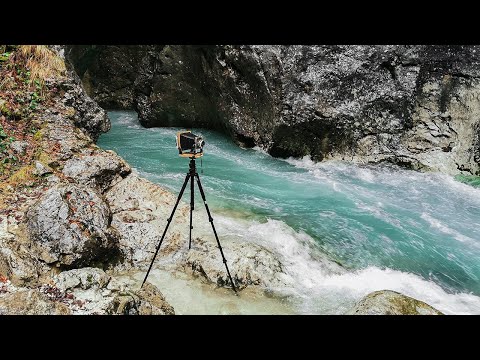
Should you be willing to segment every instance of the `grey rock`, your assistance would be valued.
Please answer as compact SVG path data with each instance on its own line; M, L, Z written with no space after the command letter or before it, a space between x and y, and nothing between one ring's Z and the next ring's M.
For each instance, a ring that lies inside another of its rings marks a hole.
M41 274L49 270L47 266L42 262L38 260L30 250L30 241L21 229L11 223L16 222L15 218L10 218L10 226L7 225L8 219L4 218L0 223L0 274L10 280L15 286L22 286L26 285L33 286L37 285L38 280Z
M110 276L108 276L102 269L96 268L86 267L79 269L74 269L67 271L62 272L55 277L54 282L56 287L62 291L70 290L75 288L79 288L85 290L93 288L96 289L101 289L106 287L110 280Z
M90 136L93 141L96 142L100 134L109 131L111 126L110 121L105 110L104 110L93 100L87 94L80 79L72 67L71 63L65 55L65 47L56 45L49 47L56 52L65 62L67 73L63 80L59 81L56 85L64 91L63 98L63 104L74 109L74 113L72 119L77 127L81 129Z
M52 169L47 166L43 165L41 162L37 161L35 161L35 171L34 169L33 173L38 176L42 176L53 173L52 172Z
M88 265L95 262L110 262L116 259L118 252L118 240L114 229L110 228L111 215L109 207L104 201L93 189L81 185L68 184L64 185L58 185L48 190L28 211L26 215L27 228L36 249L39 258L47 263L72 267L79 267Z
M126 314L153 315L174 314L174 309L167 302L159 290L154 286L147 282L140 290L133 290L132 286L138 286L119 280L113 276L107 275L102 269L85 267L87 268L67 270L53 277L54 288L58 290L61 298L67 299L65 302L74 314Z
M174 195L161 187L145 179L139 177L135 174L131 174L113 186L104 194L112 212L112 225L117 229L119 236L119 245L127 266L147 261L151 258L165 226L167 219L176 200ZM189 208L181 203L164 242L169 243L175 238L179 237L179 233L185 231L186 221L186 214Z
M104 108L131 109L133 105L134 93L134 87L131 85L135 82L140 66L146 65L142 60L148 52L154 49L154 46L116 46L94 45L79 45L77 46L65 46L65 52L66 58L72 62L77 73L80 77L87 93ZM110 80L105 81L106 77Z
M63 101L66 106L72 107L75 111L73 118L75 125L82 129L91 137L93 141L96 141L101 133L107 132L111 126L110 122L106 113L102 108L86 94L77 75L72 70L66 80L66 81L60 84L61 87L65 92Z
M232 277L237 289L242 289L248 286L256 285L272 289L281 287L285 285L285 279L286 275L283 266L276 256L270 251L258 245L251 243L237 243L229 242L223 244L222 248L226 258ZM232 287L226 271L219 249L213 241L207 241L197 237L193 242L192 248L180 263L180 267L196 276L200 276L209 282L219 286Z
M131 172L131 168L125 161L112 151L102 151L92 155L80 156L76 156L70 159L66 162L62 171L65 176L70 177L79 183L93 187L103 192Z
M388 290L382 290L370 293L360 300L347 314L362 315L443 315L442 313L429 305L419 300L409 297L397 292Z
M25 152L28 146L28 142L24 141L13 141L10 145L11 149L12 149L19 155L23 155Z
M28 290L24 290L18 291L1 296L0 297L0 315L66 315L71 314L70 309L65 304L51 300L37 289L32 289Z
M28 250L23 246L13 241L8 243L0 242L0 275L4 276L10 280L16 285L36 284L40 274L46 271L44 267L36 258L32 256Z

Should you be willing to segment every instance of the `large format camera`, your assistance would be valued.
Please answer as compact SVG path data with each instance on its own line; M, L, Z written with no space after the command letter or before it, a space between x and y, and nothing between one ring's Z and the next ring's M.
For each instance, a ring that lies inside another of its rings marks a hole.
M190 131L182 131L178 132L177 131L176 142L180 157L193 157L197 158L203 156L203 146L206 144L202 137L198 136L194 134Z

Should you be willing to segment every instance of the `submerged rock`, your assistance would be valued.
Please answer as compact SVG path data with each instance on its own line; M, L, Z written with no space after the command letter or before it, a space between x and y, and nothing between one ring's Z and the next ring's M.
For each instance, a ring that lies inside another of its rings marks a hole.
M443 315L442 313L429 305L421 301L391 290L382 290L370 293L360 300L347 314L360 315Z
M118 253L118 237L115 231L110 227L111 215L109 207L104 201L93 189L79 185L69 184L65 185L58 185L50 189L40 198L38 202L29 209L26 215L27 228L40 259L49 264L55 264L59 266L76 267L86 266L94 262L110 262L116 260Z
M239 243L230 242L222 244L222 246L234 283L239 290L251 285L257 285L271 289L281 287L285 285L285 273L282 265L275 254L265 248L255 244L246 242ZM192 240L193 244L191 249L182 260L179 265L184 271L189 272L219 286L232 287L226 271L219 249L213 239L210 241L198 238Z

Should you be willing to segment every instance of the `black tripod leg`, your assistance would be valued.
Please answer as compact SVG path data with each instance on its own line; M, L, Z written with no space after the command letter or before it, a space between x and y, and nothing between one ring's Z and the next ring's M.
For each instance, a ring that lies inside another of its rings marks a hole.
M167 224L163 233L160 241L156 249L155 253L148 270L144 279L141 286L142 288L146 281L154 263L156 257L158 253L165 236L169 226L171 222L177 207L181 198L183 194L189 179L190 179L190 174L187 174L183 185L177 199L171 214L169 218L167 220ZM192 184L193 182L193 177L192 179Z
M200 181L199 175L196 172L195 175L200 192L209 218L209 223L210 221L217 243L218 247L220 251L223 261L225 265L228 276L232 285L233 290L237 293L237 291L229 270L227 263L227 261L225 257L215 228L213 223L213 219L209 210L208 204L207 204L204 191Z
M193 226L192 225L192 215L194 208L194 179L191 175L190 181L191 181L190 193L191 192L190 212L190 225L189 244L189 249L191 249L192 233Z

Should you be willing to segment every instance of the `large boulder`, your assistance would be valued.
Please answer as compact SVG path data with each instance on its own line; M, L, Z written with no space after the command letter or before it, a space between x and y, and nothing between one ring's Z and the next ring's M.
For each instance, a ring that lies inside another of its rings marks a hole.
M99 151L90 155L76 156L66 161L62 171L64 175L71 178L77 182L92 187L97 188L100 192L104 192L108 188L131 172L130 166L120 157L114 151Z
M370 293L360 300L347 314L360 315L443 315L442 313L426 303L391 290L383 290Z
M280 288L284 286L287 278L282 264L274 253L261 246L247 242L224 242L222 247L231 274L237 288L242 289L248 286L256 285L271 289ZM213 237L210 241L200 238L192 239L192 248L179 263L179 267L186 272L202 278L209 282L219 286L232 287L219 249Z
M150 260L166 225L166 221L176 200L174 195L161 187L135 174L131 174L113 186L106 192L105 197L112 211L112 224L118 231L120 248L127 263L136 264ZM171 239L178 237L180 233L186 231L186 214L188 214L188 207L180 203L164 243L170 243Z
M110 227L111 215L109 207L99 195L92 189L81 185L67 184L60 184L46 191L44 195L29 209L26 215L27 228L36 250L40 259L47 263L71 268L84 266L98 262L110 262L118 258L118 237L115 231Z

